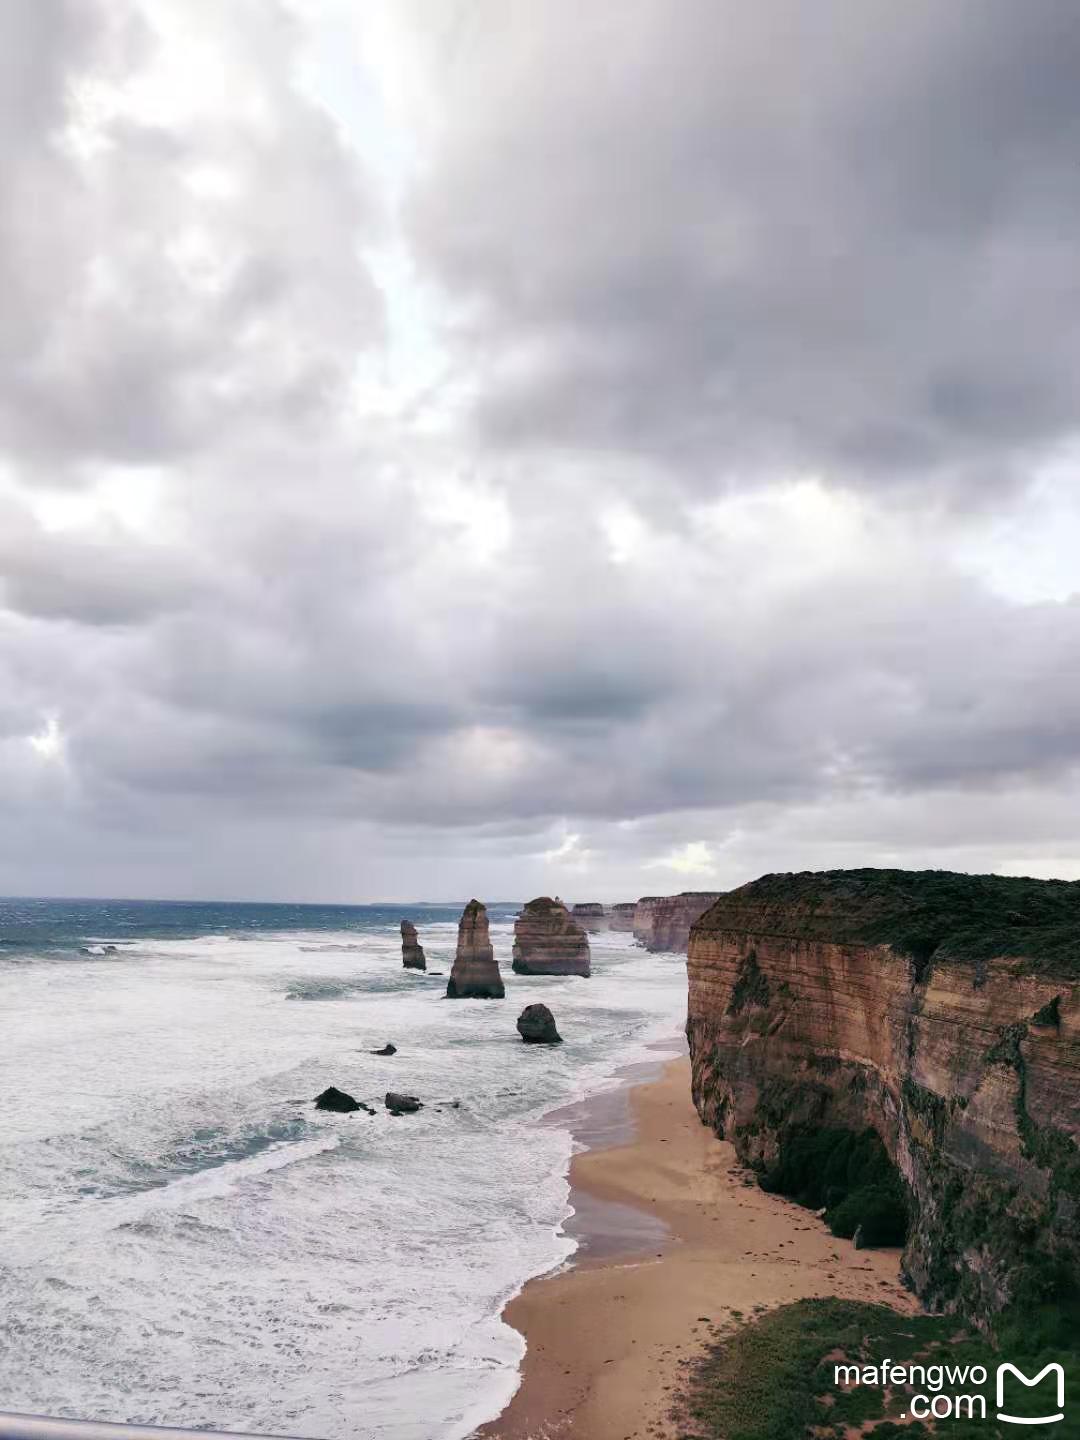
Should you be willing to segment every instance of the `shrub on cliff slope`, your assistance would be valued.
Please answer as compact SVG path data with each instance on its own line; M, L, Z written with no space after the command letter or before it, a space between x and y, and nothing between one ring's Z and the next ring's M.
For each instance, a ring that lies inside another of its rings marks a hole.
M1058 1425L1025 1427L1026 1436L1057 1440L1076 1435L1075 1417L1080 1414L1080 1358L1075 1331L1063 1326L1049 1344L1020 1326L998 1350L986 1337L963 1334L953 1317L901 1314L885 1306L831 1299L805 1299L779 1308L717 1337L692 1366L673 1413L680 1440L838 1440L862 1433L876 1440L927 1440L933 1435L953 1440L1006 1440L1018 1427L996 1422L995 1374L998 1361L1006 1358L1031 1373L1051 1361L1061 1362L1066 1376L1065 1420ZM837 1385L836 1364L880 1365L887 1357L894 1366L984 1366L985 1384L970 1381L895 1385ZM911 1417L912 1396L979 1394L985 1401L985 1419L958 1415L925 1423ZM1010 1394L1010 1408L1023 1416L1044 1413L1045 1390L1026 1391L1018 1385Z
M851 1239L861 1225L865 1245L903 1245L907 1234L908 1208L903 1183L880 1138L872 1128L857 1134L848 1130L824 1128L790 1131L781 1138L778 1163L761 1178L761 1188L793 1197L798 1203L813 1209L826 1208L826 1221L835 1235Z

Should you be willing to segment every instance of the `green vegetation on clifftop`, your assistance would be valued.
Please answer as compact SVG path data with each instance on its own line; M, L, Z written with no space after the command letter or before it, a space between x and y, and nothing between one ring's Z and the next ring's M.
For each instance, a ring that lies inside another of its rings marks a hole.
M748 929L763 934L762 920L773 907L783 907L784 917L765 929L795 938L845 944L886 945L911 958L919 971L938 958L979 965L997 957L1016 959L1031 973L1050 973L1080 979L1080 882L936 871L865 869L769 874L722 896L698 922L697 930Z

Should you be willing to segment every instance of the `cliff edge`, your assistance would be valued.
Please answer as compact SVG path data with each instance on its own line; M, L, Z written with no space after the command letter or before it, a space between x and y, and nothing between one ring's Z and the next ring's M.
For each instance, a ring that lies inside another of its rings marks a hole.
M866 1143L877 1147L909 1214L903 1268L917 1294L935 1308L958 1309L980 1321L1013 1302L1038 1303L1080 1275L1080 883L932 872L857 870L768 876L721 896L694 925L688 952L688 1024L694 1102L702 1118L758 1170L764 1184L828 1206L844 1196L849 1235L868 1196L884 1204L890 1181L877 1170L873 1188L853 1196L827 1183L839 1160L878 1165Z

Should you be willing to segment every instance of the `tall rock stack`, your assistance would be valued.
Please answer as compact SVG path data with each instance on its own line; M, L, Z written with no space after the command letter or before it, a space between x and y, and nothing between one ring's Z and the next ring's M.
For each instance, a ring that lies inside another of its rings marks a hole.
M513 950L513 969L516 973L538 975L569 975L590 976L590 953L587 935L580 925L573 919L563 903L545 896L529 901L516 920Z
M403 919L401 925L403 967L421 970L426 970L426 960L423 948L418 942L416 926L411 922Z
M465 907L459 925L456 954L446 992L447 998L505 998L505 990L490 941L488 920L485 905L473 898Z
M606 931L610 928L608 915L604 905L598 902L574 903L571 912L572 918L588 933L598 933Z

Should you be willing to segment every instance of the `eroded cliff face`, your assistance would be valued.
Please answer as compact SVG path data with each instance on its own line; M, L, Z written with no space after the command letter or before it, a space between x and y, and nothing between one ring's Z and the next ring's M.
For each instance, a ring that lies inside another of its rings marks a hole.
M459 923L456 953L446 991L447 998L505 998L505 989L490 940L486 907L475 898L466 905Z
M634 916L637 902L620 902L609 907L608 917L610 930L617 932L632 932L634 927Z
M1012 1301L1038 1298L1065 1273L1080 1274L1080 886L1001 878L861 871L766 877L720 898L696 924L690 944L688 1025L695 1103L702 1118L762 1172L774 1166L792 1136L826 1128L877 1131L907 1184L912 1217L903 1264L914 1289L928 1303L985 1319Z
M575 975L586 977L590 976L590 952L588 939L584 929L572 918L562 901L545 896L529 901L515 921L512 967L516 973L538 975Z
M719 892L685 892L672 896L644 896L635 903L632 928L635 938L649 950L682 953L687 950L691 928L718 897Z

